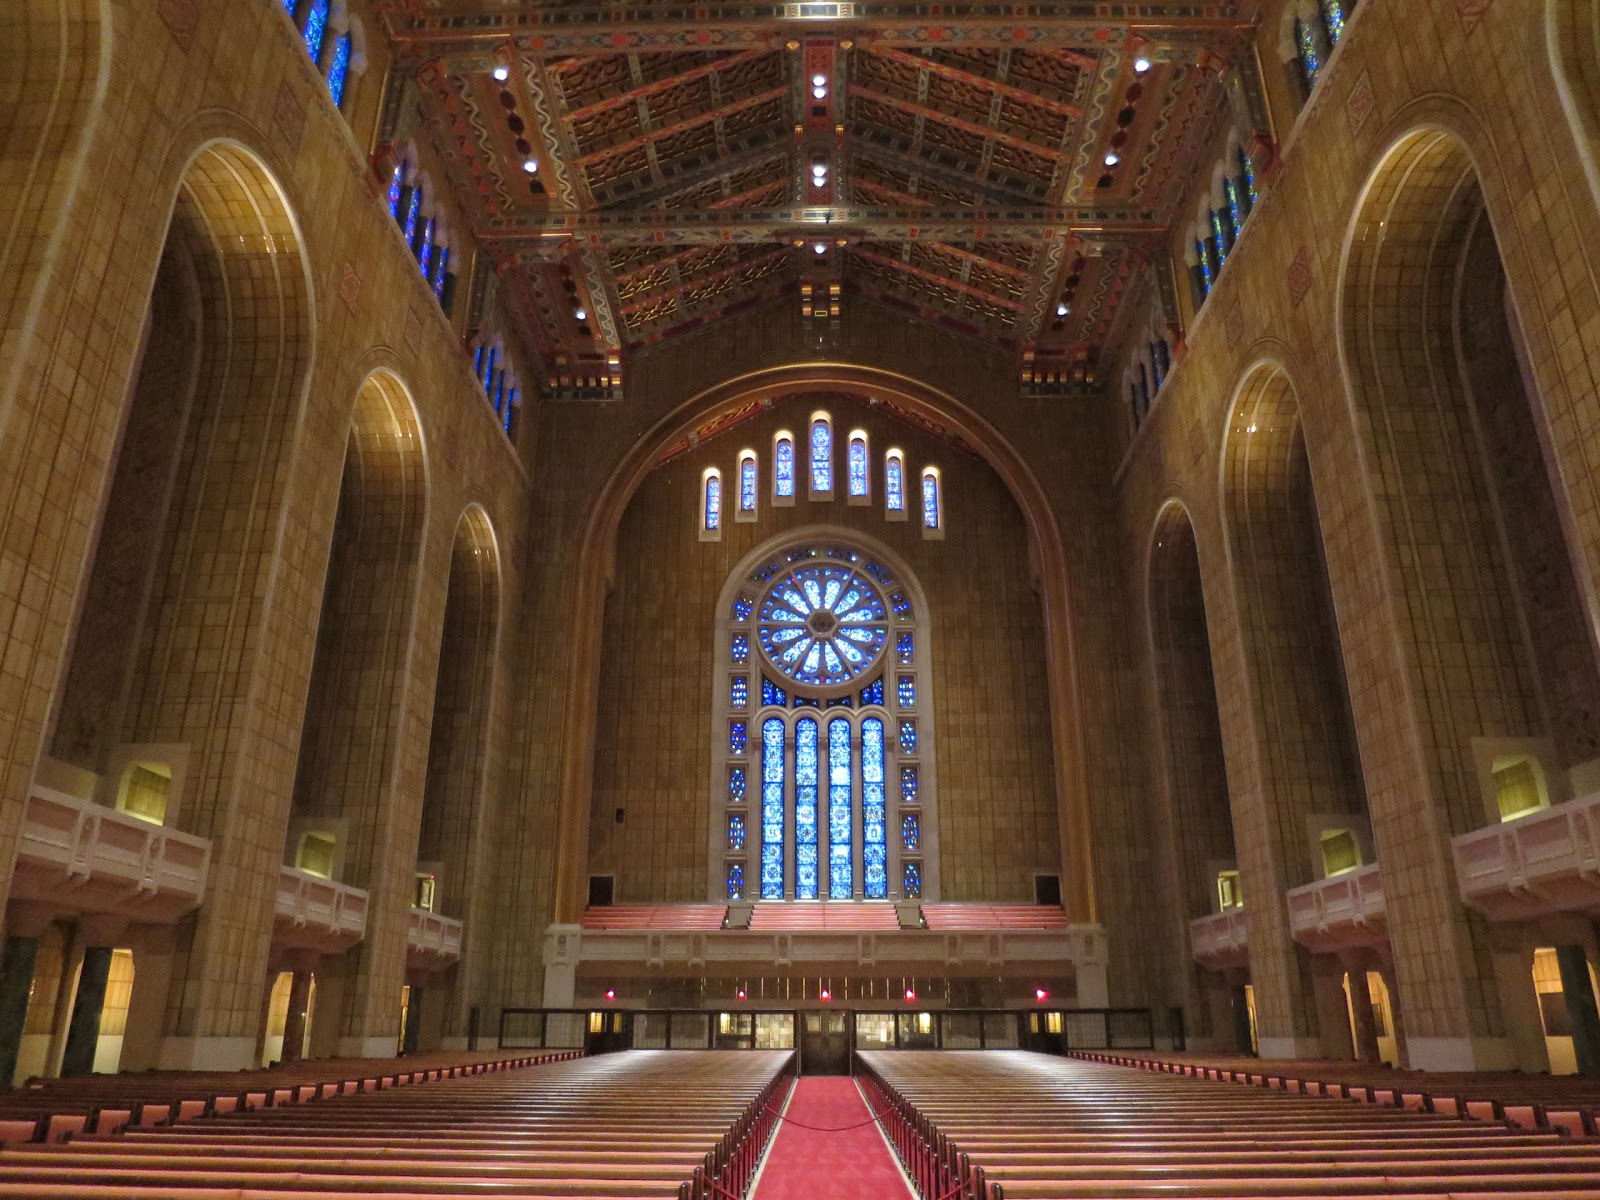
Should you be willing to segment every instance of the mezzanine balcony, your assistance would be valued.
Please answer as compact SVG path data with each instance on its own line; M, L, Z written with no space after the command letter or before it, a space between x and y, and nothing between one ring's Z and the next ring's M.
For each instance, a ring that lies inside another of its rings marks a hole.
M409 911L409 920L407 938L407 968L427 971L443 969L459 960L462 949L463 925L460 920L443 916L422 908L412 907Z
M1329 953L1361 947L1382 946L1388 939L1386 904L1380 867L1373 863L1287 891L1291 933L1296 941L1314 952Z
M1600 792L1453 838L1452 843L1460 894L1464 903L1494 921L1526 920L1561 912L1600 912Z
M1247 966L1249 961L1248 936L1249 924L1247 911L1242 907L1236 907L1190 921L1192 955L1195 962L1208 969L1218 971Z
M327 954L340 953L359 943L365 936L368 902L368 892L285 865L281 870L276 898L273 940L274 947L311 950Z

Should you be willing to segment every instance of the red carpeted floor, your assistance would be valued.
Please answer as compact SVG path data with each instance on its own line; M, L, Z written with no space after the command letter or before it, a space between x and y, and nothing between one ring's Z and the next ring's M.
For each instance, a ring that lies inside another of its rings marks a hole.
M817 1197L860 1197L866 1200L913 1200L894 1159L853 1080L847 1077L806 1077L799 1080L769 1154L753 1200L813 1200Z

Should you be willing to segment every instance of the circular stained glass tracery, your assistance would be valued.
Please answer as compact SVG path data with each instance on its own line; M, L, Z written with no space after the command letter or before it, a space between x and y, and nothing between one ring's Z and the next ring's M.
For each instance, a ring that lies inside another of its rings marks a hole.
M888 609L877 586L863 573L843 562L808 562L782 570L770 582L756 611L757 641L772 669L804 688L818 690L851 685L874 668L881 659L888 640Z

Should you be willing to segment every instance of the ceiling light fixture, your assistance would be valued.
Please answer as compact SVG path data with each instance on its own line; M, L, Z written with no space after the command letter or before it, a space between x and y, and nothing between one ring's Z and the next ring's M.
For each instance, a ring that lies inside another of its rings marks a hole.
M574 312L575 319L581 322L586 320L588 315L586 309L580 307Z
M527 174L535 174L538 170L538 163L536 159L530 157L523 161L522 168Z
M1056 315L1059 317L1063 317L1069 314L1070 310L1066 304L1062 303L1058 303L1056 310Z
M818 87L822 87L826 85L827 79L825 75L819 73L812 75L811 80L812 85Z
M823 255L826 251L827 247L825 243L818 242L813 244L813 250L816 255Z
M1152 64L1148 58L1141 56L1134 60L1134 69L1137 74L1142 74L1148 71Z
M827 87L816 86L812 88L812 94L814 98L819 100L827 98Z
M504 66L500 66L493 69L492 74L493 78L498 82L504 82L508 80L510 72L508 68Z
M1114 167L1120 162L1120 158L1118 154L1113 151L1106 154L1104 158L1105 165L1109 167Z

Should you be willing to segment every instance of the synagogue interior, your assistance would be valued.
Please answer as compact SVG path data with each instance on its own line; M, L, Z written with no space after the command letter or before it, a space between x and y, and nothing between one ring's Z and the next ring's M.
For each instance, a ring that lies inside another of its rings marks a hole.
M728 1200L1410 1196L1593 1198L1600 1178L1600 0L702 0L18 0L0 7L0 1084L0 1197L511 1196Z

